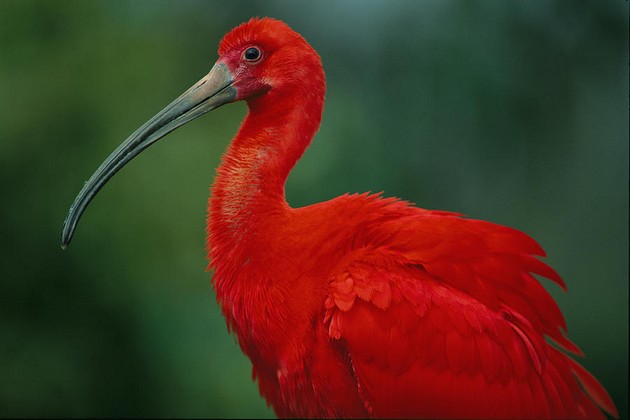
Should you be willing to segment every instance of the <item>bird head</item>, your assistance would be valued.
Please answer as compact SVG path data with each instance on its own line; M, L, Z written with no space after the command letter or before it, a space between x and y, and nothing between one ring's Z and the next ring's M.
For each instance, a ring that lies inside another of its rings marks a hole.
M324 75L319 55L300 35L283 22L268 18L255 18L235 28L225 35L219 46L219 58L208 74L134 132L108 156L84 185L71 206L63 225L61 243L63 249L71 240L77 224L88 205L101 188L127 163L148 147L177 128L207 112L234 101L246 100L251 109L273 109L281 112L296 101L279 101L287 97L306 98L302 103L316 103L310 107L320 114L313 124L319 124L325 87Z
M310 92L323 85L324 77L320 57L301 35L294 31L282 21L269 18L254 18L230 31L221 41L218 50L220 59L216 62L226 66L232 77L232 86L236 92L235 100L250 100L266 93L272 93L272 96L281 95L288 91L301 91Z

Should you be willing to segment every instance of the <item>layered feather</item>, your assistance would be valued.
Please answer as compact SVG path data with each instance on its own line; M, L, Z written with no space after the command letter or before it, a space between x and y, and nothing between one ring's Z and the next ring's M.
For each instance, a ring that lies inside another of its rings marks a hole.
M335 267L331 276L326 318L331 339L345 341L368 408L373 415L389 417L432 417L513 418L536 417L570 418L603 417L598 407L616 416L614 405L601 385L571 358L548 343L544 337L549 337L564 350L581 355L580 349L566 337L566 323L556 303L532 274L543 275L564 288L564 283L555 271L535 257L545 253L534 240L517 230L452 214L402 207L404 203L362 196L367 208L381 207L380 211L366 209L366 214L378 215L376 220L365 220L358 240L364 242Z

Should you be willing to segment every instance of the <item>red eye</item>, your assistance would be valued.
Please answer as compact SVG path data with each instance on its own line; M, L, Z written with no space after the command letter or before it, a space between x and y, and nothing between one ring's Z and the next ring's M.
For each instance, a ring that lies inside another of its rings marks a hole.
M247 61L253 62L257 61L261 57L261 53L259 49L255 47L249 47L244 51L243 55L243 59Z

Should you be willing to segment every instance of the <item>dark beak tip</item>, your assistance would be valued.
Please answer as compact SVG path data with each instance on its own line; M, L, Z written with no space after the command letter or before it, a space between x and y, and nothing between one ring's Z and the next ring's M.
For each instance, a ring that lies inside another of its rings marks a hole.
M65 220L62 228L62 232L60 240L60 245L62 250L66 249L70 243L72 238L72 232L68 232L68 225L67 220Z
M62 250L65 250L68 246L70 242L69 238L67 238L63 233L62 236L60 240L60 245Z

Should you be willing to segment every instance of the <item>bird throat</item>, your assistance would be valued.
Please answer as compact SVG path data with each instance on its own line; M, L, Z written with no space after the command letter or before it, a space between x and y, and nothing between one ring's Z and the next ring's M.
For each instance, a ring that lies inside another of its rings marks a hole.
M267 94L257 100L248 102L249 111L238 132L226 151L218 168L209 203L208 232L209 236L232 234L234 240L239 241L250 235L272 215L289 209L285 196L285 183L290 171L308 146L318 127L321 119L323 97L314 103L296 101L292 107L278 106L272 95ZM310 118L305 119L304 114L310 114ZM222 240L230 241L225 236Z

